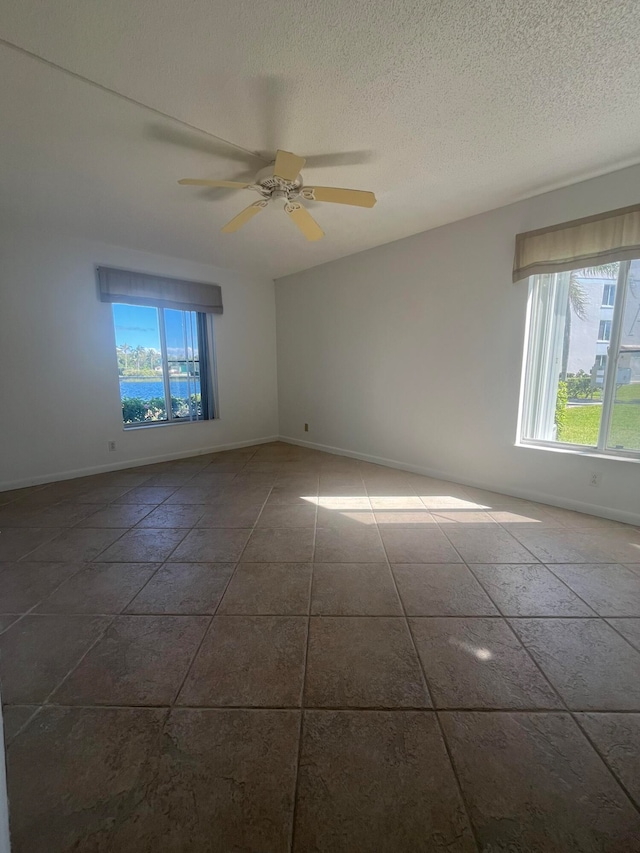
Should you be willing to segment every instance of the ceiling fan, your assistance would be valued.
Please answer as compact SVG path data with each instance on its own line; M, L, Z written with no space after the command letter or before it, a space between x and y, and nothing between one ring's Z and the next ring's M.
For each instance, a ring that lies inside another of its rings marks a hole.
M331 187L305 186L300 173L307 160L290 152L278 150L274 163L260 170L256 175L253 183L184 178L177 182L182 185L187 185L252 190L258 192L261 197L242 211L222 228L223 233L232 233L238 230L273 201L283 201L285 212L309 241L317 241L323 237L324 233L317 222L298 199L351 205L368 208L373 207L377 201L373 192Z

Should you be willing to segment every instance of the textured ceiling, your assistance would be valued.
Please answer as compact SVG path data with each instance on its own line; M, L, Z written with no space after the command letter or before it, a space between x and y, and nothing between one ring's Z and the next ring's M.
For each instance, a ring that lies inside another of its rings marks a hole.
M3 0L0 24L0 115L0 191L3 214L46 221L107 241L279 276L640 160L640 17L636 0L489 0L367 0L214 0ZM326 204L310 204L327 237L316 244L307 244L280 210L268 210L235 235L220 235L219 227L253 199L251 194L177 187L179 177L231 178L249 175L263 164L154 110L260 153L280 147L305 155L355 152L305 171L306 182L374 190L380 201L371 211ZM7 42L141 103L135 104L10 47Z

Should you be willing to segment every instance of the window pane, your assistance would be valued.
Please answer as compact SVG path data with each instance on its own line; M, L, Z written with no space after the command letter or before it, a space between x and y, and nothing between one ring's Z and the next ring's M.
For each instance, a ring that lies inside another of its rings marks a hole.
M602 397L613 308L604 304L604 289L617 281L618 263L601 267L535 277L533 281L523 431L524 438L595 447L598 441L602 411Z
M616 285L610 285L605 285L603 293L603 297L602 302L603 307L613 307L615 302Z
M631 262L626 289L616 373L616 385L608 443L610 448L640 451L640 260L635 260Z
M114 304L113 309L120 388L123 411L123 420L125 424L167 420L167 415L163 375L158 311L155 307Z
M611 320L600 320L599 326L598 337L598 341L606 342L610 342L611 332ZM603 304L602 308L603 307L608 307Z
M169 309L164 309L167 360L173 419L196 419L202 416L201 405L200 370L196 312L188 312Z

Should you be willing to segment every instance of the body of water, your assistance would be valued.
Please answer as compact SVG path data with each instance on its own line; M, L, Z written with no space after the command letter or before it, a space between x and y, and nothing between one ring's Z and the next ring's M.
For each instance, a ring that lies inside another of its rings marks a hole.
M121 398L138 398L148 402L151 398L164 397L164 384L162 380L150 378L139 381L133 381L127 378L120 378L120 386ZM199 382L192 378L189 382L186 377L170 377L171 396L185 398L190 394L199 393Z

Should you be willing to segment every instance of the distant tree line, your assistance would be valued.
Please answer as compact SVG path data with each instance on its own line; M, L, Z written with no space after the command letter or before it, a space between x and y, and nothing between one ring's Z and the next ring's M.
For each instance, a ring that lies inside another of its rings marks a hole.
M117 354L119 375L124 376L153 376L157 375L162 365L161 353L157 350L141 346L133 347L126 343L116 346Z

